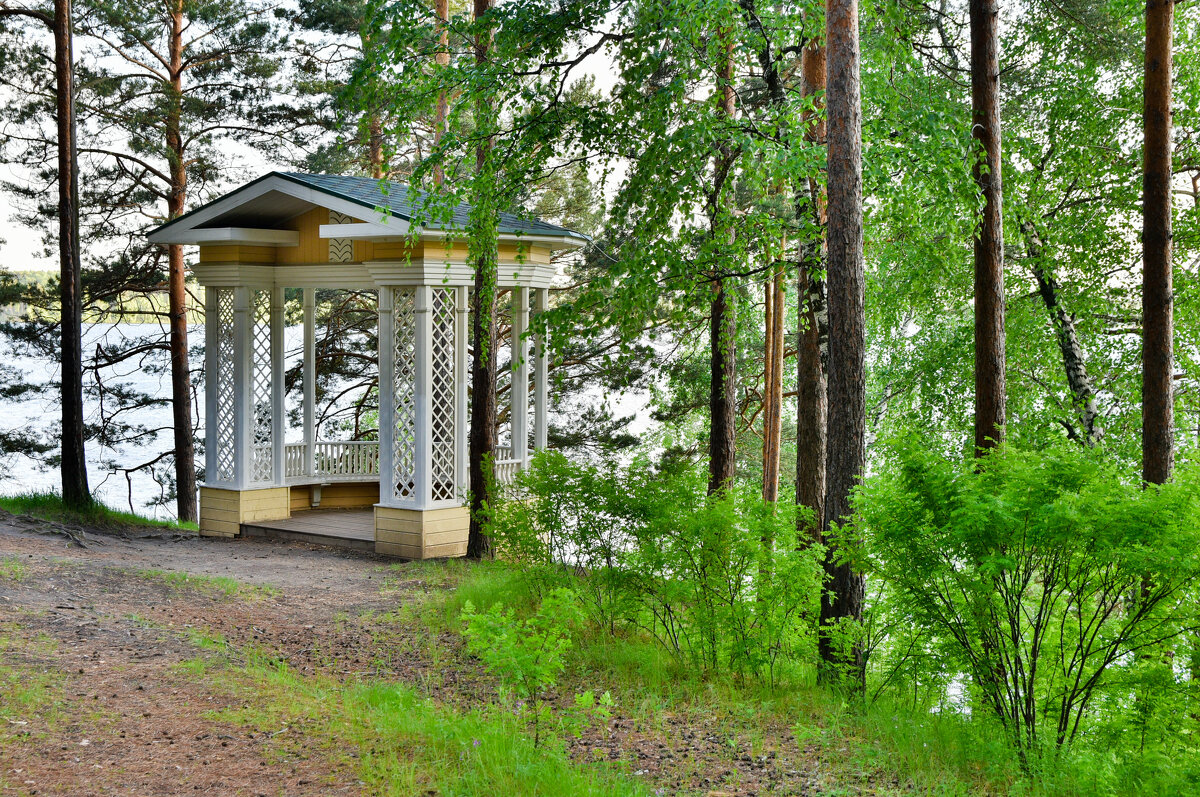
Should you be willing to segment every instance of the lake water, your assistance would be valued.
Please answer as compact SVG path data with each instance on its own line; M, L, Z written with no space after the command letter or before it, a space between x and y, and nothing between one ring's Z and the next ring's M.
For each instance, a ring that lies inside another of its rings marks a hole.
M155 498L162 495L162 488L149 473L140 471L127 475L117 469L137 466L173 446L172 415L170 404L136 409L129 419L154 431L133 444L118 448L104 447L90 440L86 449L90 487L97 498L108 506L162 519L174 519L174 501L166 507L151 505ZM121 384L158 398L170 398L169 358L167 352L155 351L135 360L102 371L102 381L110 387ZM5 462L7 474L0 483L0 492L7 494L30 491L60 491L61 481L58 468L46 468L26 457L10 456ZM61 412L55 396L49 395L35 399L8 403L0 417L0 427L9 430L29 429L45 431L59 420ZM158 324L86 324L83 331L83 350L93 352L97 345L117 345L126 340L159 334ZM9 355L5 360L18 369L29 382L38 383L58 380L58 364L43 359ZM288 366L300 355L302 329L298 326L287 329ZM85 423L99 423L102 410L99 402L85 395ZM189 344L194 350L204 344L204 325L198 324L189 328ZM203 439L203 388L197 384L199 391L199 437ZM293 439L300 434L293 430L287 437Z
M89 442L86 450L90 486L97 499L110 506L166 520L175 518L173 500L166 507L152 505L163 489L148 473L140 471L127 475L118 469L132 467L147 461L173 445L172 416L169 404L142 408L131 414L130 421L158 430L140 439L138 444L112 448ZM155 350L141 358L103 371L102 380L109 387L121 384L164 400L171 395L168 353ZM59 491L62 485L57 468L46 468L25 457L9 456L0 468L0 495L31 491ZM10 431L23 429L44 430L57 423L61 412L54 395L29 400L8 402L0 416L0 428ZM100 324L84 326L84 352L93 352L97 345L118 345L121 341L159 333L157 324ZM650 424L644 410L650 397L644 392L607 397L590 391L579 399L591 402L605 401L619 414L637 414L631 432L644 433ZM18 369L29 382L41 383L58 380L58 365L40 358L20 357L4 352L5 361ZM292 367L301 355L302 327L288 327L285 341L286 367ZM85 396L85 423L98 423L102 409L97 401ZM189 329L189 342L194 352L204 347L204 326L198 323ZM198 436L203 440L204 428L202 386L200 390ZM290 442L302 439L301 429L291 427L284 436ZM288 408L297 399L289 395ZM0 347L9 345L0 337Z

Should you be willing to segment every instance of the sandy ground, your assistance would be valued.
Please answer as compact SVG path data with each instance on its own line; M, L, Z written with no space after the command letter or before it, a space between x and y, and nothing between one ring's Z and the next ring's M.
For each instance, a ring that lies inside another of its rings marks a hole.
M343 678L386 678L407 681L443 704L465 706L495 699L494 683L463 653L457 637L380 621L379 613L422 600L442 586L424 582L429 570L367 555L264 540L217 541L158 532L118 538L0 513L0 560L19 561L25 570L19 579L0 577L0 644L0 663L49 674L61 685L63 699L53 712L10 718L0 730L0 794L132 795L333 795L362 793L351 752L277 743L278 736L298 729L248 728L211 718L215 710L243 707L226 689L215 688L179 664L205 654L193 640L192 631L224 637L235 651L251 645L275 653L301 674L319 671ZM665 716L656 728L642 728L618 712L604 730L572 741L572 755L581 760L622 759L661 794L821 794L831 786L809 750L798 749L786 729L763 729L777 738L766 754L751 756L702 720ZM268 589L235 596L145 575L149 570L228 578ZM83 541L85 548L69 541L64 531Z

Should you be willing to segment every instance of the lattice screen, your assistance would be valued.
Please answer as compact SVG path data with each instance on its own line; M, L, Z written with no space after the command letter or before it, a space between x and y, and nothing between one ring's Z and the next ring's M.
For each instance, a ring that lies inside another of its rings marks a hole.
M393 394L395 413L395 426L393 432L394 493L396 499L410 500L415 498L416 478L416 359L415 355L416 323L415 289L406 287L393 288L393 311L394 315L392 349L394 360Z
M272 402L272 377L270 311L270 290L253 290L251 294L250 318L251 322L251 380L250 395L253 424L252 428L251 481L256 482L272 481L273 477Z
M454 288L433 288L432 293L433 302L432 311L432 448L432 500L447 500L456 498L455 413L455 320L456 296Z
M208 288L216 293L216 335L217 341L216 372L208 376L216 381L216 403L214 417L207 422L215 424L216 451L210 453L215 463L215 480L221 482L233 482L235 473L235 412L234 301L234 290L230 288Z
M329 239L329 263L344 263L353 261L353 240L346 238ZM335 211L329 210L329 224L349 224L355 220L349 216Z

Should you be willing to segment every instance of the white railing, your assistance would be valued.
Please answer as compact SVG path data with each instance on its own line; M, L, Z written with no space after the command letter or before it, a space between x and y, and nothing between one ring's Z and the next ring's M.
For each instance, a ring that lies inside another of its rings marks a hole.
M315 475L324 477L345 478L364 476L379 477L379 444L373 441L320 441L315 444L314 467Z
M287 480L303 483L310 480L334 481L375 480L379 475L379 454L378 443L374 441L319 441L314 445L313 472L308 472L308 446L304 443L286 444L284 454L285 476Z
M494 461L495 482L502 485L510 484L514 481L521 467L521 461L508 459L502 460L498 459Z
M494 477L497 483L501 485L510 484L514 482L522 464L521 460L512 458L512 447L508 445L497 445L494 450ZM533 452L529 451L526 456L531 456Z
M284 445L284 476L290 482L303 482L317 479L325 481L347 481L360 480L373 481L379 477L379 443L372 441L317 441L314 451L314 473L307 473L307 446L304 442ZM494 450L494 469L496 482L503 485L512 483L521 468L521 460L512 458L512 447L505 445L497 445ZM270 446L256 446L262 455L269 456Z
M289 444L285 445L285 478L290 478L303 476L306 474L307 458L307 444L303 443L297 444Z

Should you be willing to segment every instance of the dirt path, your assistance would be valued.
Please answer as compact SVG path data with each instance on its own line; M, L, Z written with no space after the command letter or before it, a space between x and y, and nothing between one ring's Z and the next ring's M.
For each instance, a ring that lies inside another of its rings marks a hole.
M210 654L211 639L227 641L226 651L262 650L285 661L294 673L331 675L340 679L403 680L443 704L465 707L496 699L494 685L461 651L460 639L408 623L385 620L385 612L417 604L446 587L434 568L302 545L254 539L223 542L165 535L124 538L71 531L87 548L46 533L46 524L0 513L0 689L16 687L3 679L42 677L50 686L55 703L24 714L10 709L0 724L0 794L273 795L361 794L353 750L275 741L286 729L237 725L213 717L218 712L251 707L226 688L215 686L183 665ZM572 756L580 760L623 759L661 793L731 794L723 784L738 782L737 794L809 794L823 791L807 752L796 748L785 728L768 755L751 756L736 750L703 719L664 716L658 729L644 728L618 713L603 732L571 740Z
M238 708L225 691L210 689L177 665L204 653L194 634L225 636L234 647L250 643L308 653L297 656L301 669L362 664L360 652L374 645L370 634L343 619L394 606L395 598L381 598L381 560L296 545L255 541L216 543L207 540L87 535L84 549L60 537L30 533L31 523L0 515L0 553L11 572L0 580L0 637L6 641L0 659L23 672L44 672L54 688L57 706L25 717L8 717L0 737L0 794L275 795L359 794L361 785L339 754L282 757L269 732L249 732L209 718L213 711ZM222 582L199 581L194 585L170 578L167 573L186 573L271 588L241 596L221 591Z

